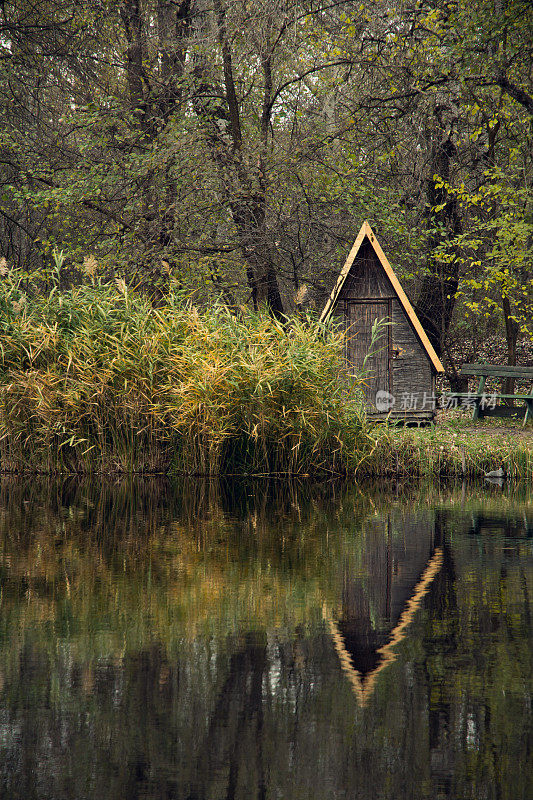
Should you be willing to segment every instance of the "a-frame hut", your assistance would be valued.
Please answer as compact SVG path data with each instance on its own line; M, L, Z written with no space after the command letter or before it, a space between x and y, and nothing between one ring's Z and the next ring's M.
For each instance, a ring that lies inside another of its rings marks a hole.
M366 356L365 370L367 374L364 390L370 414L417 422L433 418L435 409L435 376L444 369L400 283L369 224L365 220L321 315L322 320L334 316L344 321L347 332L347 362L355 374L360 371ZM385 319L389 322L369 357L372 325L376 319Z

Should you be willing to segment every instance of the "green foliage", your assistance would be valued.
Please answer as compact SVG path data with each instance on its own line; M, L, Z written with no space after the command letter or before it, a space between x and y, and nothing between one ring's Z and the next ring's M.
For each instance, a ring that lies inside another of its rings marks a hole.
M222 294L230 306L268 304L277 314L292 309L303 282L309 289L307 301L319 306L334 281L360 223L367 217L379 234L431 337L473 338L506 323L510 354L515 336L531 337L531 177L533 173L531 59L533 12L528 0L509 0L496 8L492 0L422 3L418 1L312 4L297 0L243 3L145 2L73 4L67 0L40 3L5 0L0 49L0 143L3 167L0 183L0 257L29 270L37 270L49 291L55 282L54 250L60 243L76 260L91 251L112 276L114 268L154 293L165 293L173 281L206 305ZM62 278L76 280L65 265ZM448 359L446 341L441 341L443 358Z
M461 265L462 279L456 297L462 299L464 306L471 315L489 319L501 313L502 299L507 297L512 306L512 317L523 335L533 337L533 220L529 188L517 188L517 176L494 167L484 173L484 183L474 191L469 191L462 183L457 189L435 176L437 185L445 188L449 195L456 198L465 216L469 216L475 224L464 232L443 243L435 252L435 256L442 264L457 259Z

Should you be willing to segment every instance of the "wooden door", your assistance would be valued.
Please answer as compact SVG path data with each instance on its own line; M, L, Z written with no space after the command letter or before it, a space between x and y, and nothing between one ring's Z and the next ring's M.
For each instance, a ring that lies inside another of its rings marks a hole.
M391 312L389 300L383 301L350 301L347 305L347 359L349 368L353 368L354 373L358 373L362 369L365 359L371 348L371 332L374 321L386 318L390 319ZM390 326L387 326L378 341L374 344L371 355L367 358L365 366L366 377L363 389L367 401L374 407L376 400L376 393L380 390L388 392L392 390L390 379Z

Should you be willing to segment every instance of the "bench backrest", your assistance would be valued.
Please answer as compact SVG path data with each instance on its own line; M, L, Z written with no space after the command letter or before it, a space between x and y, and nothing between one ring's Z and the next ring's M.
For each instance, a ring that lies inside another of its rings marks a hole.
M458 374L465 376L474 376L499 377L503 378L508 377L533 379L533 367L501 365L481 364L463 364Z

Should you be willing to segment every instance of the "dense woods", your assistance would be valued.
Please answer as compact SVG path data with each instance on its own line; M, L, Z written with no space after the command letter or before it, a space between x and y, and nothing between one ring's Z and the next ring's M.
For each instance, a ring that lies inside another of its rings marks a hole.
M0 474L0 793L1 797L298 798L481 797L502 800L533 796L531 747L532 437L519 427L533 395L511 394L533 371L533 8L526 0L0 0ZM364 219L375 231L362 248L360 277L385 264L374 248L378 238L394 269L394 297L346 292L338 315L319 315ZM415 395L414 375L429 409L426 430L396 429L388 406L378 426L368 408L380 394ZM506 424L477 426L480 404L503 376ZM474 396L459 373L460 362L497 362ZM360 664L366 699L346 677ZM464 400L456 414L442 401L445 397ZM364 486L370 476L382 479L380 487Z
M10 301L23 305L28 295L95 277L118 277L144 291L155 306L172 286L191 294L197 304L211 305L217 297L230 307L267 305L276 316L321 303L364 217L370 219L407 288L417 312L450 375L454 373L453 344L466 339L472 359L486 334L503 334L509 363L516 362L518 343L532 337L533 300L533 214L530 185L533 173L532 9L528 0L406 0L356 3L331 0L135 0L79 2L75 0L6 0L0 6L0 237L2 272L17 266L27 275Z

